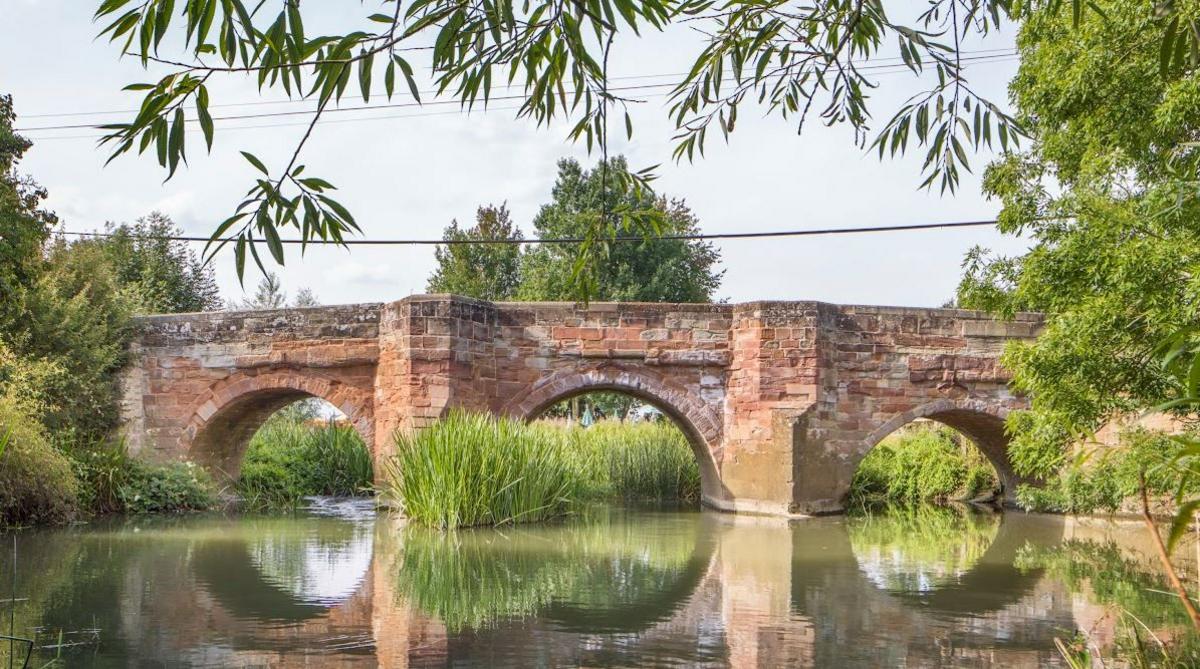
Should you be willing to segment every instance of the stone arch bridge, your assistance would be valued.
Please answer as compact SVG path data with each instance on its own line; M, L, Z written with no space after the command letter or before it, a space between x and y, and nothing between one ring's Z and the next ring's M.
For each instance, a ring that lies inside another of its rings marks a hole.
M687 432L701 468L704 503L723 510L781 514L838 512L859 460L886 435L918 417L940 421L970 436L994 464L1009 492L1018 483L1007 457L1003 420L1008 412L1027 404L1008 387L1009 376L997 363L1006 341L1034 337L1042 317L1026 313L1003 323L976 311L837 305L815 302L754 302L738 304L552 303L495 303L448 295L418 295L390 303L278 310L151 316L140 319L129 366L122 378L123 428L132 452L158 460L192 458L222 477L235 477L250 437L271 413L298 399L319 396L345 412L380 461L391 452L393 431L420 428L457 407L529 419L559 400L596 389L624 390L661 408Z

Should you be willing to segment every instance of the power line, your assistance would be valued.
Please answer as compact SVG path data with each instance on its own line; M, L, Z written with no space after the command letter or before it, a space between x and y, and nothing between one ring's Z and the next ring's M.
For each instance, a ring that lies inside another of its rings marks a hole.
M877 226L726 233L702 233L653 236L615 236L606 241L635 243L639 242L665 240L730 240L877 233L953 228L979 227L997 225L997 219L961 221L884 226ZM412 246L496 245L545 244L561 245L582 243L589 240L583 237L540 239L513 238L497 239L350 239L342 241L285 239L281 240L282 244L389 246L403 245ZM144 236L94 232L59 231L54 234L94 238L104 238L121 237L135 240L193 242L209 243L212 238L201 236ZM221 242L236 242L236 238L226 238ZM256 239L253 243L264 243L263 239Z
M352 118L330 119L322 119L320 125L324 126L334 124L414 118L455 115L462 115L464 110L446 110L418 113L396 113ZM222 132L239 131L243 130L308 126L310 121L297 121L293 122L253 124L222 127ZM87 139L98 139L106 135L93 133L91 134L63 135L33 138L38 144L49 141ZM502 106L500 107L489 107L488 111L495 112L520 110L520 106ZM202 128L192 127L185 130L189 134L200 132ZM660 93L653 96L658 97L664 95Z
M59 118L137 113L140 109L124 109L120 110L104 110L61 112L49 112L19 115L23 119L44 118ZM966 56L963 60L969 61L981 58L1000 58L1018 55L1012 48L1004 48L965 50L960 53ZM308 101L304 99L289 99L287 100L259 100L247 102L235 102L212 104L210 108L242 107L272 105L296 104ZM609 80L627 80L685 76L687 72L613 76ZM902 62L901 57L876 58L869 61L877 65L868 65L861 69L896 67L893 65L884 63L888 61ZM424 90L421 94L436 94L434 90ZM516 85L509 84L498 88L511 88Z
M374 105L363 105L329 108L325 110L326 114L382 109L390 109L447 105L453 104L463 106L462 100L435 100L428 102L411 102ZM238 114L213 117L212 121L223 121L308 115L314 112L310 109L270 112ZM16 132L51 131L74 129L97 129L97 123L84 123L82 124L66 124L15 128ZM612 88L609 92L626 92L677 87L677 83L662 83L660 84L643 84ZM997 60L1006 60L1014 57L1010 54L1000 54L993 56L981 56L961 59L968 63ZM877 68L868 65L857 69L861 71L887 70L904 71L907 65L884 65ZM525 100L527 96L521 95L491 96L489 101ZM199 123L197 118L187 118L187 123ZM674 76L668 74L660 76Z
M454 115L476 111L498 112L519 110L521 106L488 107L484 110L454 110L419 113L402 113L335 119L321 119L320 125L364 122L411 118ZM222 132L245 130L308 126L310 121L298 121L279 123L264 123L248 125L222 126ZM104 133L93 133L89 134L65 135L55 135L33 138L39 143L49 141L89 139L96 139L104 137ZM669 91L646 94L646 97L664 97L669 95ZM1015 60L1016 56L1007 57L988 61L993 63ZM896 74L908 68L876 73L880 75ZM383 108L378 106L368 106L360 108L361 112ZM188 133L200 132L200 127L191 127L184 131ZM448 104L454 101L438 101L437 104ZM642 78L668 75L642 75Z

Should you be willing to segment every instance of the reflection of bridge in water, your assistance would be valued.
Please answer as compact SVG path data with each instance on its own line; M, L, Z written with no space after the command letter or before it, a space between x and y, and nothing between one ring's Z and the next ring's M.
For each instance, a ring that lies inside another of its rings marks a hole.
M331 652L330 635L340 625L356 632L364 656L340 659L347 667L369 658L384 667L437 666L448 664L625 665L654 660L707 666L837 666L976 662L998 666L1041 666L1057 657L1050 640L1064 628L1074 628L1070 596L1035 572L1013 567L1017 549L1029 542L1050 547L1062 537L1063 518L1004 515L989 548L945 582L913 591L886 588L868 578L842 518L791 523L777 520L702 514L695 517L694 545L686 557L640 581L640 588L606 588L593 582L588 592L612 592L605 600L558 592L530 615L529 611L469 632L452 628L407 601L396 583L405 558L404 529L384 517L375 529L374 557L361 577L362 589L340 601L313 602L246 560L244 570L233 569L232 555L211 561L222 566L225 579L198 554L194 568L208 595L231 615L230 621L292 618L284 649L279 646L275 625L261 626L252 639L232 631L212 630L241 640L238 656L248 661L270 652L273 665L288 666L289 650L299 656ZM347 555L345 566L365 564ZM256 549L242 546L243 556Z
M216 527L200 540L163 533L150 557L126 566L125 588L148 583L175 583L149 597L122 596L122 635L138 658L215 666L442 666L447 664L528 666L672 664L731 667L950 665L1040 667L1058 660L1051 641L1084 614L1067 590L1036 570L1023 571L1013 566L1018 549L1028 543L1049 547L1062 540L1065 518L1008 514L987 522L990 545L916 588L872 578L881 556L891 559L896 549L874 551L848 519L818 519L799 522L704 513L638 517L609 555L584 533L572 540L567 527L509 530L505 536L527 536L494 556L483 552L479 564L503 565L511 576L525 559L575 565L578 573L563 579L554 571L544 598L472 630L453 626L413 600L413 574L404 572L409 553L420 548L402 523L385 516L371 523L322 520L314 526L262 520ZM559 535L549 557L526 549ZM467 574L468 579L486 586L487 574ZM602 525L593 536L614 531ZM481 591L457 594L478 599Z

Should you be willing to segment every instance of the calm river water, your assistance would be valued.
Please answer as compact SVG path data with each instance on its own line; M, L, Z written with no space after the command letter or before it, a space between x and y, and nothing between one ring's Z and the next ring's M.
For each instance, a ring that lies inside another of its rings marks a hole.
M1170 631L1184 620L1155 575L1144 531L1137 523L931 509L858 518L833 518L791 522L699 512L600 509L559 525L441 533L415 528L360 503L319 499L310 510L292 517L195 517L104 522L70 529L3 534L1 601L10 597L13 538L17 550L15 632L36 638L35 668L54 660L67 667L438 667L673 666L686 667L1028 667L1061 666L1053 640L1086 628L1102 643L1111 638L1122 606L1155 628ZM0 604L5 631L9 628L10 603ZM1195 579L1194 561L1187 561L1184 572Z

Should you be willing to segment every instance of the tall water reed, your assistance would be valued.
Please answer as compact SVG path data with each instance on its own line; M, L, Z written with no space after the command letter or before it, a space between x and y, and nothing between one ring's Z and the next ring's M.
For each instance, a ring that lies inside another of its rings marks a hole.
M395 456L386 463L384 493L410 518L424 525L443 528L533 522L565 515L584 502L615 499L665 499L695 501L699 496L699 471L686 438L673 425L654 423L631 424L602 422L587 429L546 423L528 425L519 421L457 411L417 433L397 433Z

